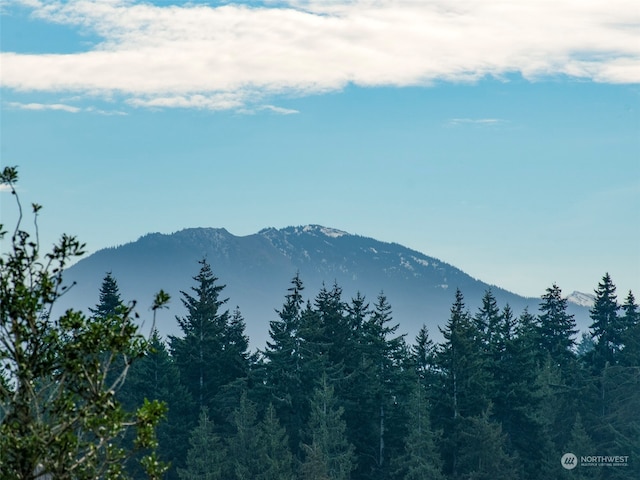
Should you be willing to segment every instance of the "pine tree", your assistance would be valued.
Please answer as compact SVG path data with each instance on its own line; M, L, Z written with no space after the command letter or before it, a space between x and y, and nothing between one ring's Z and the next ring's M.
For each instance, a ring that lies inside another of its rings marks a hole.
M579 459L581 456L596 455L596 449L593 441L588 434L583 425L581 416L578 412L575 417L570 439L562 451L572 453ZM593 468L581 468L579 467L572 471L563 471L563 478L570 479L584 480L598 478L600 475L599 469Z
M392 461L395 478L406 480L421 480L425 479L436 480L445 480L442 471L442 463L435 444L434 434L431 428L429 404L424 388L417 382L410 399L409 406L409 428L408 433L404 440L404 449L401 455L397 457Z
M489 288L485 293L482 299L482 304L473 319L476 327L480 335L480 339L484 349L488 354L492 355L491 348L497 344L497 338L500 334L499 327L501 317L499 308L491 290Z
M436 387L437 382L436 355L437 349L435 344L429 335L427 327L423 324L416 337L415 343L411 348L411 357L414 363L414 367L423 388L427 394L432 396Z
M224 468L226 457L226 453L221 441L215 432L213 423L206 412L206 409L202 409L200 413L198 424L191 434L189 443L190 445L186 460L186 468L177 470L180 480L227 480L228 478L225 474Z
M521 476L521 472L517 470L515 459L506 452L504 435L499 424L492 422L488 411L480 415L465 419L456 427L460 430L458 436L460 440L456 473L456 478L467 480L512 480Z
M364 371L367 381L360 393L361 400L359 404L362 411L368 418L368 431L363 429L360 436L354 440L359 457L366 460L360 461L359 472L369 470L375 472L379 476L388 471L388 460L402 448L402 442L405 435L404 422L399 418L398 399L408 398L411 387L407 377L412 374L409 362L409 353L402 336L395 336L399 325L393 321L392 309L382 291L378 296L371 315L365 322L363 327L362 350L364 357Z
M620 356L621 363L627 366L640 366L640 314L638 305L633 294L630 290L622 307L624 314L622 321L624 328L622 342L624 346Z
M88 308L95 318L105 318L111 315L114 315L121 311L124 306L116 279L113 277L111 272L108 272L105 276L102 283L99 294L99 302L95 308Z
M293 456L289 447L289 442L285 430L280 424L275 409L272 404L268 405L264 418L260 425L260 473L257 475L256 480L294 480L293 465Z
M485 357L479 349L477 342L479 335L465 307L463 293L457 290L454 304L451 308L451 315L444 329L440 329L445 341L440 347L437 356L438 365L444 378L445 400L447 413L445 417L454 419L460 416L473 416L479 414L488 407L488 399L486 389L487 382L486 361Z
M230 474L230 478L238 480L254 480L262 470L260 450L262 440L259 435L259 429L257 423L257 416L256 405L247 398L246 391L242 395L238 406L233 413L233 421L234 431L228 442L228 455L231 463Z
M159 456L162 460L170 462L170 468L166 475L168 479L177 478L176 468L183 468L189 444L189 434L194 425L192 418L192 413L195 407L191 394L181 382L179 372L168 352L166 346L159 336L157 330L153 330L150 342L150 350L146 355L132 364L126 382L117 396L124 406L131 408L136 405L142 404L145 398L161 400L167 405L168 409L166 417L159 425L157 431ZM131 472L140 476L142 470L132 467Z
M596 368L601 368L607 363L612 365L616 363L618 355L622 346L622 339L624 327L618 316L619 306L617 302L616 292L616 288L611 279L610 275L606 273L595 291L596 296L594 305L590 312L592 323L590 327L595 342L594 355L594 363Z
M455 476L458 472L459 450L461 445L460 426L463 419L479 415L489 407L489 400L486 388L487 383L486 358L478 344L479 335L465 306L462 292L457 289L454 303L451 308L451 315L444 329L440 329L445 341L440 347L437 356L437 364L441 374L441 384L439 394L436 398L434 407L438 423L435 427L443 430L444 473L451 473Z
M183 338L170 336L170 342L171 352L180 370L181 378L193 396L200 409L210 405L219 388L223 383L213 366L217 364L223 341L222 337L229 316L228 311L220 312L220 308L226 303L228 299L220 300L219 296L225 285L216 285L218 278L214 276L207 261L202 259L200 272L193 278L196 282L196 286L192 287L195 297L181 290L183 297L182 302L187 311L187 316L182 318L176 317L179 326L183 333Z
M284 305L278 313L279 319L270 322L269 337L264 354L266 361L265 367L266 383L269 396L267 402L272 403L279 417L287 430L293 451L297 451L300 440L300 432L305 421L306 403L302 386L302 363L299 332L301 325L304 301L302 295L304 289L303 282L297 272L286 295Z
M499 335L493 338L496 344L492 349L494 353L491 369L494 382L491 394L491 399L494 406L492 419L500 424L505 436L505 448L507 452L517 454L522 464L522 478L537 478L538 466L545 453L543 449L543 426L536 414L539 404L539 393L536 385L537 363L533 340L526 334L531 332L535 319L526 312L516 320L507 304L501 313L499 327Z
M347 480L355 466L354 448L348 441L346 435L346 424L342 418L344 409L338 406L333 387L329 383L328 377L324 373L311 401L311 413L308 428L308 442L303 444L305 459L300 468L300 480L315 480L323 478L330 480Z
M207 261L202 259L200 272L194 278L196 286L192 288L194 295L182 291L182 301L187 311L187 316L176 319L183 333L183 338L170 336L170 349L175 362L179 369L182 381L187 387L199 407L207 407L214 421L221 426L228 418L232 403L237 402L242 388L236 383L240 379L246 378L249 372L248 340L244 333L244 322L238 308L230 318L228 310L222 311L222 307L229 299L220 299L220 295L225 286L217 284L218 278L214 276Z
M539 321L539 332L540 346L543 352L547 352L551 356L552 360L560 364L565 365L572 361L575 357L573 350L575 343L574 337L577 332L575 320L573 315L567 313L567 300L562 297L561 289L554 283L541 298Z

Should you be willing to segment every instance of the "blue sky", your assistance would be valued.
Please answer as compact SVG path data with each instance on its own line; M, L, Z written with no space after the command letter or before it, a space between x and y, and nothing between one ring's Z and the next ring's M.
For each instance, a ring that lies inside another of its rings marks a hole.
M197 226L224 227L237 236L254 233L262 228L315 223L404 245L444 260L483 280L524 295L538 296L555 281L565 291L593 291L605 271L610 272L622 298L630 288L640 297L640 76L639 10L634 2L619 0L580 2L498 1L291 1L186 3L89 0L70 2L26 0L2 3L0 163L20 166L22 200L45 205L40 224L43 242L49 244L62 232L79 235L91 251L132 241L149 231L170 232ZM14 220L10 196L2 192L2 223Z

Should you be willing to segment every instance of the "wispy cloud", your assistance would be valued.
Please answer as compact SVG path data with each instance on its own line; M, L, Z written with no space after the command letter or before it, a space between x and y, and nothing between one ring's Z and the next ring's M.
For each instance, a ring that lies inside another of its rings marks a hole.
M494 126L503 124L508 123L507 121L502 119L496 118L454 118L447 121L447 125L452 126L468 125L483 126Z
M100 115L111 116L117 115L118 116L127 115L127 113L119 110L105 110L92 107L79 107L71 105L59 103L36 103L6 102L6 105L11 108L22 110L43 111L53 110L54 111L62 111L72 113L88 112Z
M18 109L25 110L41 111L48 110L55 110L68 112L73 113L77 113L81 111L81 108L65 104L55 103L56 104L33 103L7 102L7 106Z
M75 2L16 0L30 7L38 18L96 32L104 41L87 52L68 54L20 54L8 51L1 55L3 87L20 91L69 92L102 96L121 95L132 106L151 108L241 109L252 103L266 103L270 95L319 93L338 90L349 84L364 86L390 86L429 85L435 81L470 82L489 76L501 77L516 72L531 80L548 76L562 75L599 82L618 83L640 83L640 44L637 40L640 15L636 0L579 1L501 0L422 0L346 0L330 2L315 0L281 2L251 8L238 5L211 6L195 4L160 6L125 0L80 0Z
M270 112L282 115L289 115L301 113L298 110L285 108L272 105L264 105L259 108L261 110L271 111Z

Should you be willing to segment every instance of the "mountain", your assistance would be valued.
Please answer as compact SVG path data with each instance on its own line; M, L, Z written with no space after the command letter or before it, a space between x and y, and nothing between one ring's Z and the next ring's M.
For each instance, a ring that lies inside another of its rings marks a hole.
M591 308L594 306L596 297L592 294L575 291L567 296L567 301L576 305L584 307Z
M169 312L160 311L157 325L161 334L180 334L174 315L184 315L180 291L189 291L194 284L192 279L199 271L198 261L206 257L220 283L226 285L222 295L229 298L227 306L231 311L238 306L246 321L248 334L253 348L263 348L268 337L269 321L277 318L276 309L281 308L292 278L298 271L305 285L304 296L312 301L324 283L329 288L336 282L343 290L343 299L348 302L359 290L372 305L382 290L392 307L395 320L400 323L400 330L411 342L424 322L435 339L441 338L437 327L448 319L456 288L463 292L467 306L474 314L485 291L490 288L502 308L508 302L517 315L526 307L535 314L540 300L522 297L496 286L489 285L444 262L395 243L388 243L317 225L281 229L267 228L255 234L239 237L219 228L190 228L171 234L151 233L125 245L101 250L80 261L65 271L65 284L76 283L63 298L62 306L85 309L98 303L98 290L107 271L111 272L118 282L123 299L137 299L141 318L150 318L149 306L155 292L163 288L172 298ZM579 327L586 322L586 309L578 305L572 305L571 310L579 320Z

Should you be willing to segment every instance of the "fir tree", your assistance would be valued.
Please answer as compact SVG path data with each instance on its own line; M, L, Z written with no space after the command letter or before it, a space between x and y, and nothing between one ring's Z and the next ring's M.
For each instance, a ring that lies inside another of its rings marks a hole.
M229 478L225 475L224 468L226 457L226 453L221 441L215 432L213 422L209 419L206 409L202 409L200 413L198 424L191 434L189 443L190 445L186 460L186 468L177 470L180 480L226 480Z
M260 425L260 473L257 475L256 480L294 480L293 465L293 456L289 447L289 443L285 429L281 426L276 414L275 408L270 403L265 413L264 418Z
M338 406L334 394L334 390L324 373L314 394L311 404L311 413L308 428L308 443L303 444L305 459L300 469L300 479L305 480L315 480L325 478L329 480L348 480L355 465L354 447L348 442L346 435L346 424L342 418L344 409Z
M433 395L437 382L436 355L437 349L435 344L429 335L427 327L423 324L416 337L415 343L411 348L411 357L414 363L414 367L423 388L428 395Z
M607 363L614 365L622 346L623 324L618 316L619 306L617 302L616 292L616 288L611 279L610 275L606 273L595 291L596 296L594 305L590 312L592 323L590 327L595 342L594 355L594 363L596 368L601 368Z
M128 377L117 397L127 408L143 403L145 398L161 400L166 404L168 409L166 417L159 425L157 430L158 444L158 453L161 459L170 462L170 468L166 474L168 479L177 478L176 468L184 468L184 463L189 445L189 434L194 425L192 418L192 413L195 407L191 394L181 382L178 369L170 356L164 343L159 336L157 330L153 330L150 342L150 350L145 356L133 363L129 371ZM141 470L132 468L132 472L140 476Z
M482 304L473 319L477 330L480 335L480 340L483 347L488 354L492 354L491 350L493 346L497 345L497 338L500 334L499 327L501 317L499 308L491 290L489 288L485 293L482 299Z
M111 315L114 315L121 311L124 306L116 279L113 277L111 272L108 272L105 276L102 283L99 294L99 302L95 308L89 308L89 311L97 318L105 318Z
M551 356L552 360L560 364L565 365L574 359L573 348L575 344L574 336L577 332L575 320L573 315L567 313L567 300L562 297L561 289L554 283L541 298L539 321L539 337L541 350L547 353Z
M221 372L216 372L213 366L217 364L222 350L223 335L229 316L228 311L220 312L220 308L226 303L228 299L220 300L219 296L225 285L216 285L218 278L214 276L207 261L202 259L200 272L194 278L196 286L192 287L195 297L181 290L183 297L182 302L187 311L187 316L182 318L176 317L179 326L183 333L183 338L171 336L170 341L171 352L180 370L181 377L200 408L210 405L220 386L224 383L220 377Z
M230 438L228 444L228 455L231 463L230 474L230 478L238 480L254 480L262 470L260 450L262 440L259 435L259 429L257 423L257 416L256 405L247 398L246 391L242 395L238 406L233 413L233 420L234 432Z
M268 402L273 404L276 411L287 429L293 450L297 451L300 440L300 432L305 421L306 401L302 387L302 369L299 331L301 324L304 301L302 295L304 289L303 282L297 272L286 295L284 305L278 313L279 318L270 322L269 337L264 354L266 361L265 368L267 389L269 393Z
M487 381L486 358L478 344L479 333L466 309L462 292L457 289L454 303L451 308L451 315L444 329L440 329L445 341L440 347L437 356L437 364L441 374L441 385L439 394L436 398L434 407L439 421L437 427L443 429L443 455L445 472L456 475L458 471L459 452L461 445L461 422L466 418L479 415L490 406L486 388Z
M408 397L409 386L404 375L411 374L408 363L408 352L402 336L395 336L399 325L393 321L392 309L382 291L378 296L371 315L364 324L363 353L365 360L367 383L360 394L361 398L360 407L368 417L369 431L363 431L362 436L354 440L360 457L375 459L374 463L362 462L358 471L371 470L382 476L388 469L388 460L394 454L393 449L400 450L405 433L403 429L404 423L397 417L399 413L397 407L399 398Z
M436 448L434 435L431 429L429 404L424 388L417 382L410 399L408 420L409 428L408 433L404 440L404 449L401 455L397 457L392 461L395 478L406 480L421 480L425 479L436 480L445 480L442 471L442 462Z
M579 460L581 456L596 455L596 449L593 441L586 431L582 422L581 415L577 412L571 433L570 439L563 450L563 452L569 452L574 454ZM571 479L584 480L598 478L600 475L599 469L593 468L582 468L578 467L573 471L567 471L563 472L563 478Z
M517 468L515 459L507 453L505 446L505 437L499 424L493 422L489 419L490 413L486 412L481 415L466 419L456 426L460 431L458 435L460 440L456 473L456 478L467 480L512 480L521 476Z
M622 307L624 314L622 321L624 328L622 342L624 346L620 356L621 363L629 367L636 366L640 366L640 315L639 308L635 300L633 293L629 291L624 303Z
M188 313L184 318L176 318L183 333L183 338L170 336L170 347L182 380L191 393L198 406L208 407L214 421L219 425L223 425L240 395L243 386L238 381L244 382L249 374L248 340L244 333L244 322L238 308L230 318L228 310L221 311L222 307L229 299L220 299L220 295L225 286L216 284L218 278L214 276L208 263L202 259L200 272L194 278L196 286L192 288L194 296L182 291L182 301Z

